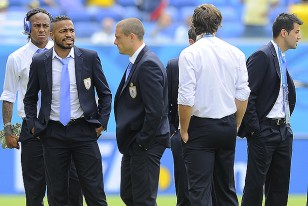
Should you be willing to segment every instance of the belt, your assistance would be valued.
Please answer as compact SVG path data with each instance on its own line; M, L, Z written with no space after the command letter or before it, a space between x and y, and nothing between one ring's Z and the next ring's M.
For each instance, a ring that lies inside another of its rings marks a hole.
M286 122L285 118L266 118L267 121L271 123L270 124L279 126L282 125L286 124Z
M73 119L72 119L68 122L66 126L72 126L79 123L84 122L85 119L82 117L81 118ZM51 123L54 123L59 124L63 126L63 125L60 121L50 120Z

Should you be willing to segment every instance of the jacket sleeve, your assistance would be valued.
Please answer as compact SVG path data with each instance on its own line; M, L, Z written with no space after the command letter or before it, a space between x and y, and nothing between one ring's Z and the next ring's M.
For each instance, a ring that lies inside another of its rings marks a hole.
M29 79L25 96L23 102L24 102L24 106L26 117L27 124L30 132L32 128L36 128L37 124L38 124L37 115L37 110L38 92L40 91L39 78L39 65L38 60L34 57L32 62L30 66Z
M177 113L174 112L177 111L177 103L173 102L174 96L175 94L177 97L177 91L176 93L172 92L174 91L174 86L178 86L177 85L173 85L174 83L173 78L174 73L173 70L177 68L173 67L172 61L173 60L169 61L166 68L168 85L168 116L170 128L170 133L173 134L176 130L177 132L178 125L176 125L176 117Z
M248 76L249 86L251 90L251 91L246 112L243 121L245 125L247 132L249 133L257 131L260 129L258 113L257 112L256 102L258 98L259 89L261 88L264 77L265 78L267 67L268 69L269 61L267 55L262 51L258 51L248 58L247 63Z
M94 61L95 61L93 70L94 74L93 75L95 88L98 96L98 120L105 129L107 129L107 126L111 110L112 96L110 89L103 71L102 69L101 62L97 54L97 52Z
M155 136L157 129L159 128L162 117L164 114L165 103L164 102L164 92L165 82L165 78L162 69L156 62L152 61L145 61L140 67L139 82L140 86L140 90L142 98L145 108L145 115L141 131L137 134L136 139L137 143L143 147L147 148Z

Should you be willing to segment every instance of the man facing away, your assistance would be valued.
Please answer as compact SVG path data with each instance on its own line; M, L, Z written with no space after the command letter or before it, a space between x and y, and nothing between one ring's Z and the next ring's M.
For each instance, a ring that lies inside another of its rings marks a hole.
M53 201L48 204L53 206L68 205L68 172L72 158L75 163L77 172L87 205L96 206L105 206L107 205L103 182L101 155L98 145L97 140L102 131L106 130L111 108L111 95L97 52L84 49L74 46L75 36L74 26L72 20L66 16L58 16L53 19L51 32L50 35L54 42L54 47L43 53L34 56L30 69L28 85L24 100L26 117L28 127L34 137L40 136L43 145L46 168L48 175L48 187L53 194ZM37 103L39 90L41 93L41 107L37 117ZM98 97L98 101L96 101L96 93Z
M140 20L135 18L128 18L117 23L114 42L121 54L128 55L130 62L122 78L115 97L114 106L116 125L116 136L119 150L123 155L121 165L121 179L120 194L122 199L127 206L156 206L156 201L158 186L160 167L160 160L166 148L169 144L168 102L168 89L166 71L158 57L152 52L148 48L143 41L144 33L144 28Z
M204 4L195 8L193 16L193 24L197 37L197 42L182 51L179 58L179 92L178 97L180 128L184 158L187 171L189 187L189 197L192 206L212 206L212 195L213 185L216 198L217 205L232 206L237 206L238 202L235 190L234 175L234 166L235 146L237 134L237 128L239 127L246 109L250 90L248 86L248 80L247 69L245 63L245 55L237 48L214 36L221 24L222 16L219 10L211 4Z
M293 134L290 123L290 117L294 109L296 100L296 93L294 83L287 69L287 61L285 57L285 52L289 49L295 49L299 40L301 39L300 26L303 22L293 14L282 13L276 17L272 27L273 39L265 46L253 53L247 60L247 66L251 91L248 106L239 132L239 136L247 138L248 150L248 157L246 178L242 201L242 206L261 206L263 197L263 188L265 189L265 206L286 206L288 199L291 159L292 150Z
M43 148L41 142L38 138L33 138L27 127L27 123L25 120L26 115L25 114L23 100L26 91L29 75L30 65L32 61L32 56L51 48L53 43L49 41L50 25L52 18L50 14L45 10L38 7L27 12L24 21L24 32L28 37L29 42L9 55L6 66L6 72L1 100L3 100L2 111L4 125L6 143L9 148L14 148L19 149L18 141L21 142L21 159L22 173L26 197L26 206L39 205L43 205L43 200L46 190L46 183L47 179L45 173L45 167L43 155ZM83 201L82 194L75 168L72 163L72 168L70 171L70 186L69 197L70 205L74 206L83 205ZM11 123L13 111L13 105L16 100L16 93L18 93L17 108L18 116L22 118L22 126L19 138L12 133ZM47 194L49 199L53 197L47 188Z

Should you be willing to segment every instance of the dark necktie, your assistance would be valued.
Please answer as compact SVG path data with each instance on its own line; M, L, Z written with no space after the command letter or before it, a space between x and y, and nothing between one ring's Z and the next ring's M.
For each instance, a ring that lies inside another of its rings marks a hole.
M70 59L69 57L61 60L60 58L59 60L62 64L63 65L61 74L60 91L60 122L65 126L67 125L70 120L71 116L70 111L71 113L70 102L70 81L69 77L68 64Z

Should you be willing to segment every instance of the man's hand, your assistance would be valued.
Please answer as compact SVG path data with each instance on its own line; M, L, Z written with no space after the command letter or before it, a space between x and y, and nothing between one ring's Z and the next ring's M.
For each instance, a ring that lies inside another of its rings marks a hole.
M18 142L18 137L16 135L12 134L11 135L7 134L6 136L5 134L5 139L7 147L11 149L14 148L18 149L20 148Z
M188 143L187 142L189 138L188 132L182 132L182 129L181 132L181 137L184 143Z
M97 137L99 137L104 129L102 125L101 127L99 127L95 129L97 134Z

